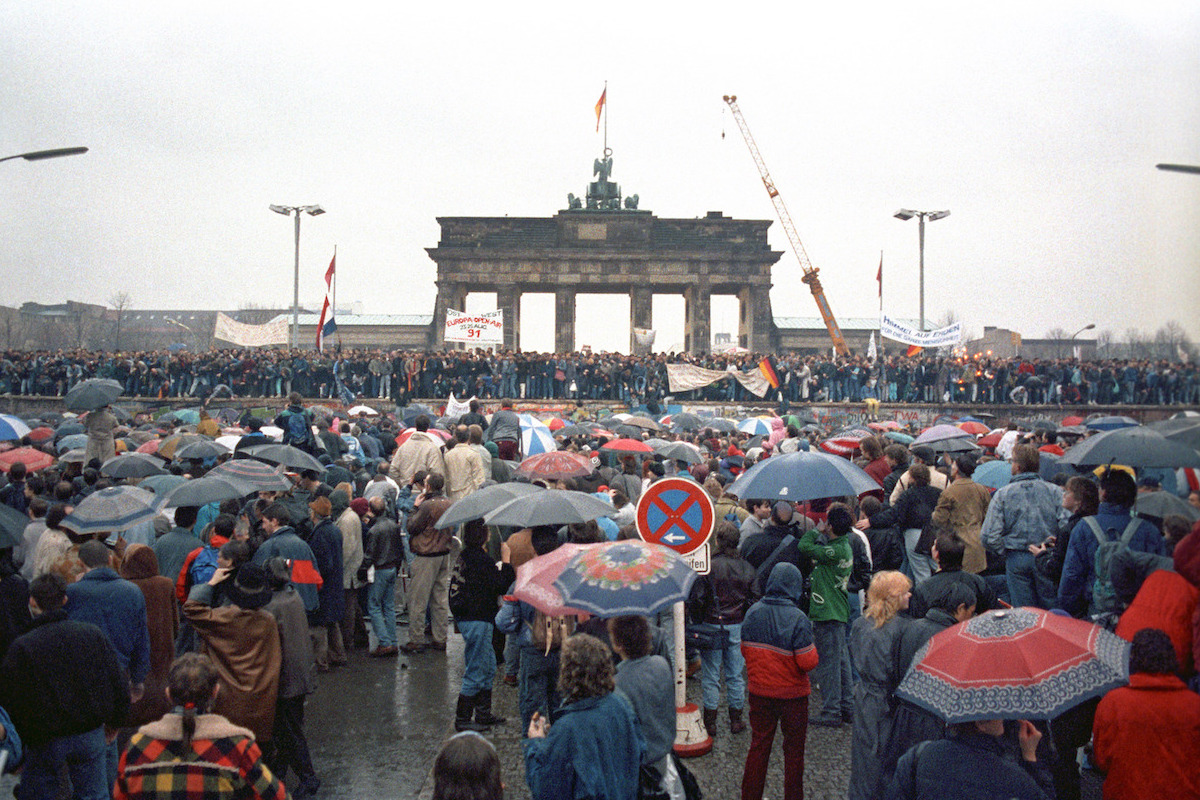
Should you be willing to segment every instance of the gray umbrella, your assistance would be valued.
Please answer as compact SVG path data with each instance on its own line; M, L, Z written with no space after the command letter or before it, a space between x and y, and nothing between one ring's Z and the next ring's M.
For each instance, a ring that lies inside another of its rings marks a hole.
M281 474L278 469L259 461L235 458L220 465L209 472L206 477L220 477L245 490L244 494L260 491L289 491L292 487L290 480Z
M617 511L612 505L589 494L566 490L548 490L518 497L498 507L483 518L490 525L508 525L525 528L540 525L560 525L584 522L614 515Z
M55 437L56 441L71 435L86 433L86 427L81 423L72 421L66 422L58 426L55 430Z
M1180 417L1151 423L1147 427L1157 431L1168 439L1186 444L1194 449L1200 450L1200 418L1194 417Z
M973 437L968 435L966 438L951 438L918 444L914 442L914 446L922 446L927 447L935 453L949 453L972 452L980 449L975 443Z
M439 519L438 528L452 527L470 520L480 518L515 498L546 491L541 487L526 483L513 483L509 482L491 485L477 490L455 502Z
M174 460L200 460L208 458L215 458L228 454L232 451L224 445L208 439L188 444L175 450Z
M56 445L60 453L64 453L69 450L78 449L86 449L88 438L87 434L81 433L66 436L60 439Z
M772 457L749 468L726 490L742 499L757 499L797 501L824 498L855 496L880 489L879 484L858 466L843 458L823 453L801 451Z
M626 425L653 431L661 430L662 426L654 420L644 416L631 416L623 422Z
M161 475L152 475L139 481L138 486L159 496L163 496L178 486L189 481L183 475L165 474Z
M698 451L687 444L680 442L664 442L662 445L654 446L655 453L667 459L685 462L689 464L694 464L699 463L703 460Z
M678 414L671 415L670 420L671 427L678 427L687 431L695 431L703 428L706 421L694 413L682 412Z
M721 418L704 419L704 427L710 428L717 431L726 432L732 432L736 430L736 423L732 420Z
M165 507L174 508L189 506L202 506L208 503L222 501L228 499L240 499L251 492L244 491L244 487L219 476L214 477L211 473L204 477L187 481L167 493L164 500Z
M71 514L65 516L61 525L82 535L123 531L154 518L161 508L161 499L141 488L130 486L118 486L94 492L79 503Z
M28 516L5 504L0 504L0 549L16 547L21 541L25 527L29 524L30 520ZM31 558L33 554L28 554L26 558Z
M143 478L156 475L162 475L167 472L161 467L161 461L145 454L139 453L130 453L116 456L105 461L101 467L100 471L102 475L116 479L133 478Z
M246 447L241 452L263 461L299 470L310 470L322 473L328 468L310 454L293 446L280 444L263 444Z
M1148 516L1163 519L1170 515L1182 515L1192 522L1200 518L1200 510L1192 506L1185 500L1168 492L1159 490L1157 491L1139 494L1135 502L1135 509L1138 515L1144 517Z
M1146 427L1130 427L1103 432L1082 441L1070 448L1063 457L1065 462L1078 465L1098 466L1116 463L1135 468L1151 467L1164 468L1175 468L1200 467L1200 452L1182 443L1168 439L1156 430Z
M113 379L91 378L81 382L69 390L65 398L65 406L72 411L87 411L107 406L123 393L123 385Z
M73 449L59 456L59 463L84 463L86 459L86 450L82 448L78 449Z

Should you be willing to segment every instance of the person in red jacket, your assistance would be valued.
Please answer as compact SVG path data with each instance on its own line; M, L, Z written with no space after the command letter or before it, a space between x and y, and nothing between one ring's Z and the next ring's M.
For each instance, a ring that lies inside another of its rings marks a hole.
M1146 628L1134 635L1130 658L1130 682L1128 686L1111 690L1100 702L1096 712L1094 731L1094 755L1097 766L1106 774L1103 789L1104 800L1157 800L1168 797L1178 800L1200 800L1200 696L1189 690L1176 674L1178 664L1170 637L1158 628Z
M814 643L812 623L798 605L803 595L803 578L799 568L788 562L780 562L771 570L764 597L747 611L742 625L741 649L747 665L749 692L749 717L752 739L745 764L741 787L741 800L761 800L777 724L783 732L784 769L784 800L802 800L803 794L804 755L808 722L808 699L811 689L808 673L817 666L818 656Z

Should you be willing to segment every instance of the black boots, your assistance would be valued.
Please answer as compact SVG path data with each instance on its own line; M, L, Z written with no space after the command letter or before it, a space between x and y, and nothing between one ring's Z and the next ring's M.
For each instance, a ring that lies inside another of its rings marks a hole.
M480 691L474 698L474 718L476 723L486 726L503 724L507 719L492 714L492 690L488 689Z
M703 711L703 723L707 733L711 737L716 737L717 733L717 725L718 709L711 709L705 708Z
M457 732L472 731L481 733L488 730L488 726L472 721L472 717L479 695L469 697L459 694L457 702L455 720L455 728Z
M746 723L743 719L743 713L742 709L737 709L729 708L730 728L731 734L738 734L744 731L747 727Z

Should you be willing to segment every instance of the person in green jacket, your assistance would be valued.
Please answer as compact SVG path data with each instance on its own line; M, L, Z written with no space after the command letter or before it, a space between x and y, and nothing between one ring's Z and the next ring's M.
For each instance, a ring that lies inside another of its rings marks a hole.
M804 534L798 544L799 553L814 562L809 616L813 623L819 662L814 673L822 698L822 711L809 723L827 727L838 727L853 720L853 703L850 661L846 635L849 612L847 585L853 563L849 532L853 524L853 517L845 506L836 503L829 510L826 523Z

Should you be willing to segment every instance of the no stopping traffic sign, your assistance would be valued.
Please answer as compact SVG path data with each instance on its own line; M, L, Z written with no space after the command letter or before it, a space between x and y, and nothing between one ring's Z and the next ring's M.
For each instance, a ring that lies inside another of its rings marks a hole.
M663 545L685 556L701 548L711 535L715 520L715 512L710 496L700 485L693 481L679 478L667 478L652 484L638 499L636 514L636 527L642 540Z

